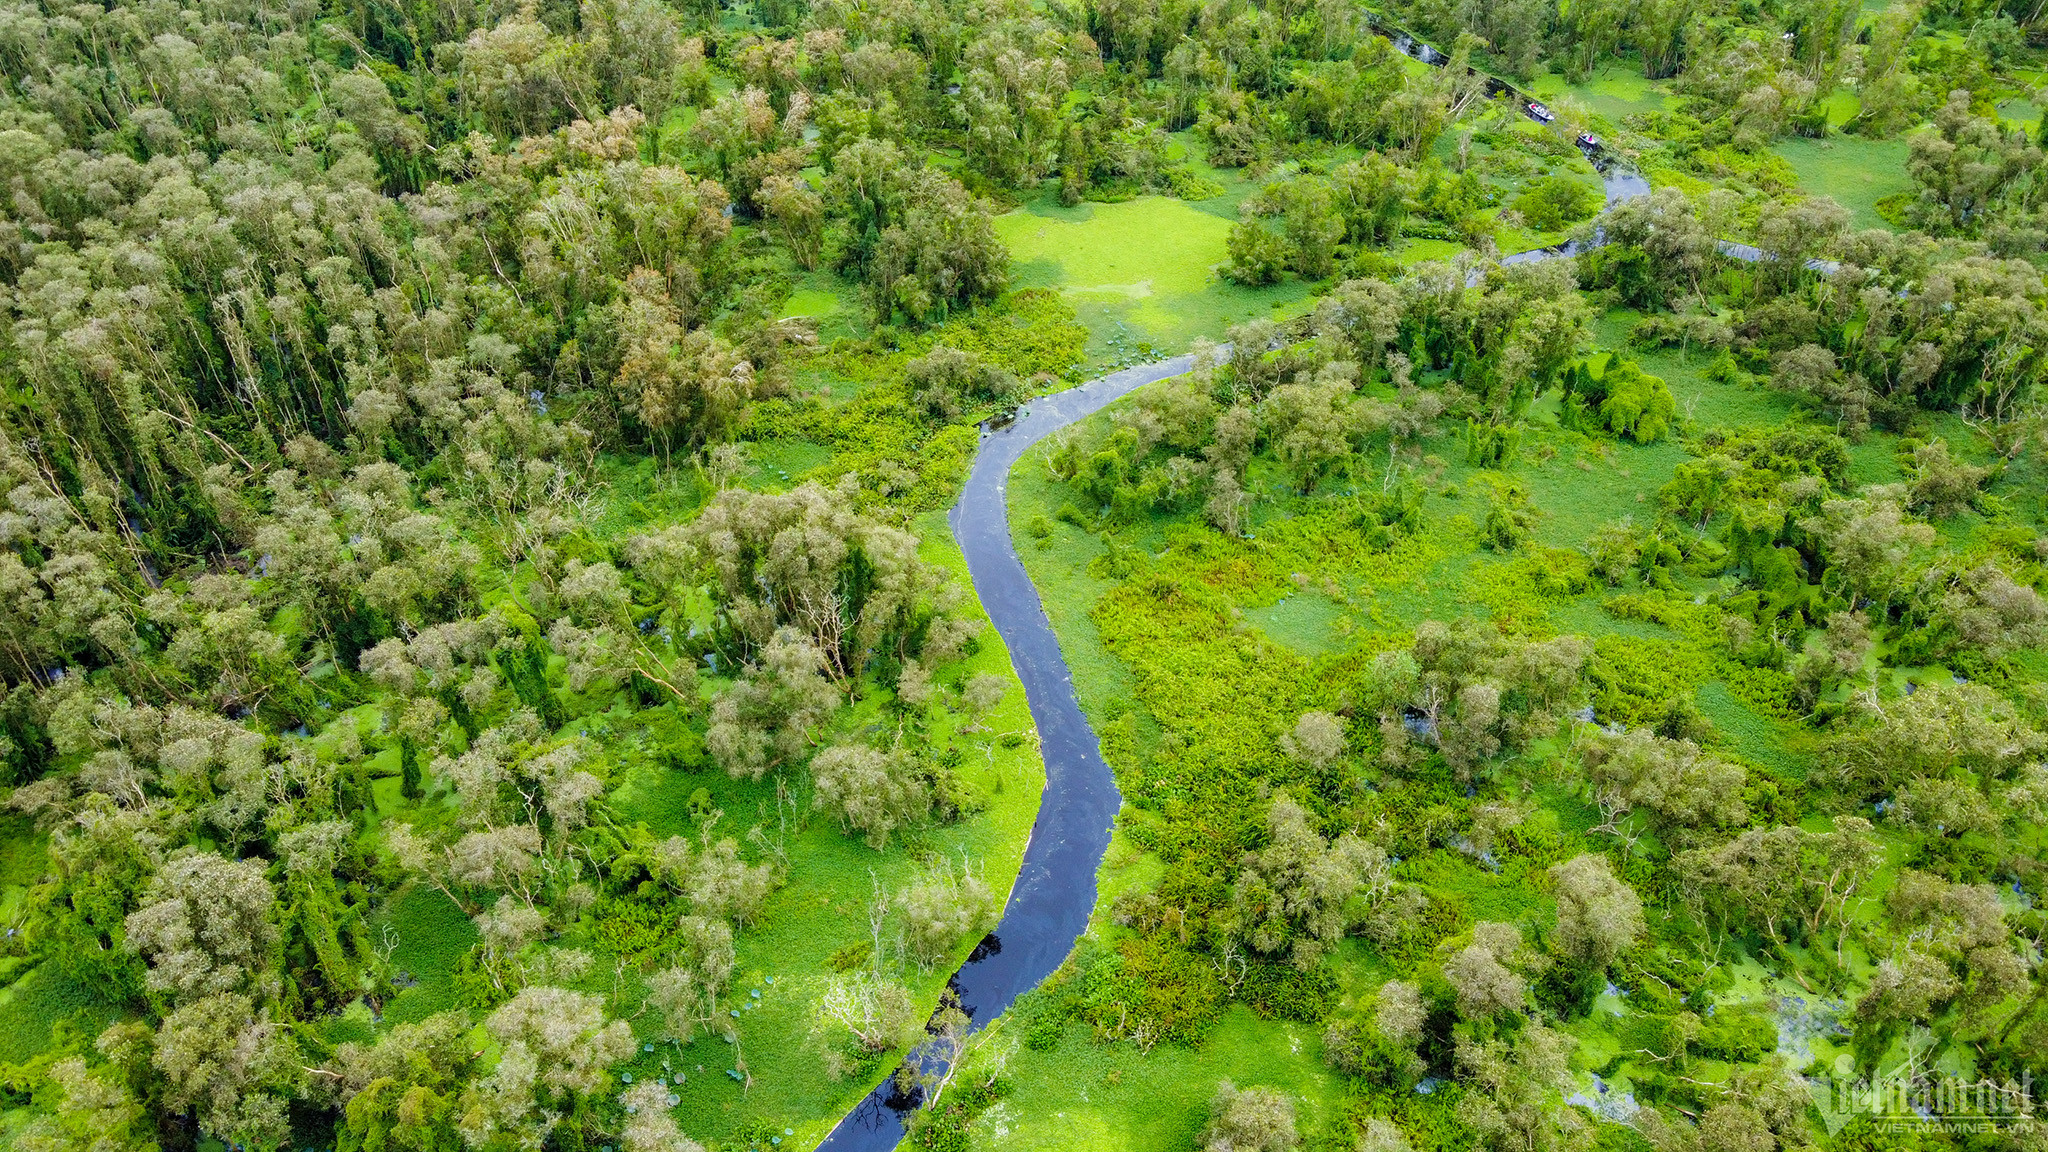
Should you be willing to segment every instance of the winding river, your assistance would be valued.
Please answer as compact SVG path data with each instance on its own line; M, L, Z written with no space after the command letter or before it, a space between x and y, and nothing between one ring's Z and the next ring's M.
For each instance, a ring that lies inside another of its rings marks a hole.
M1028 404L1010 424L985 428L971 474L948 520L967 562L976 592L1008 648L1038 731L1047 776L1039 813L1001 920L949 983L977 1027L993 1019L1058 968L1086 927L1097 898L1096 877L1122 797L1075 694L1072 678L1040 600L1014 547L1007 516L1006 490L1009 471L1044 436L1093 414L1139 387L1183 374L1192 367L1192 356L1183 355L1125 369ZM903 1094L888 1078L845 1116L818 1148L842 1152L885 1152L896 1147L904 1133L903 1118L921 1103L917 1093ZM1584 149L1604 181L1607 209L1650 192L1647 180L1596 145ZM1576 255L1575 244L1512 254L1502 264L1527 263ZM1761 259L1757 250L1722 242L1723 252L1739 259ZM940 1058L925 1050L909 1058L920 1070L938 1067ZM1434 50L1410 40L1401 50L1426 61Z
M1006 510L1007 474L1028 450L1047 435L1092 414L1139 387L1188 372L1193 357L1184 355L1118 371L1052 396L1034 400L1009 424L986 430L965 488L949 519L980 600L1008 648L1036 726L1047 777L1040 808L1002 918L949 983L977 1027L997 1016L1022 994L1048 977L1064 960L1086 925L1096 900L1096 876L1122 797L1077 700L1071 675L1037 593L1013 545ZM868 1095L836 1127L819 1148L876 1152L894 1148L903 1135L903 1116L919 1102L897 1091L892 1077ZM913 1055L922 1066L933 1057Z
M1058 968L1086 927L1097 897L1096 876L1122 797L1074 692L1073 681L1043 606L1014 546L1007 515L1006 486L1011 468L1042 438L1092 414L1140 387L1183 374L1192 368L1192 355L1183 355L1121 370L1029 404L1009 424L985 429L969 478L948 520L967 562L977 595L1008 648L1036 725L1047 775L1038 816L1000 922L949 983L976 1026L991 1020ZM904 1117L920 1100L898 1091L892 1077L864 1098L818 1147L836 1152L886 1152L902 1140ZM1641 176L1617 164L1602 168L1610 206L1649 191ZM1571 246L1516 254L1505 262L1521 263L1573 255ZM911 1057L923 1067L935 1059L928 1054Z

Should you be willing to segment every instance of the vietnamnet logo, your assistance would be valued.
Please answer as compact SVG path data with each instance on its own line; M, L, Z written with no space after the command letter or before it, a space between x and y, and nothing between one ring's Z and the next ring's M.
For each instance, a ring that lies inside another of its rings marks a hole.
M1856 1117L1867 1117L1880 1133L1960 1133L2011 1132L2038 1124L2030 1072L2002 1080L1987 1078L1969 1079L1920 1067L1916 1056L1892 1071L1868 1077L1853 1077L1854 1061L1847 1054L1839 1055L1820 1104L1832 1132Z

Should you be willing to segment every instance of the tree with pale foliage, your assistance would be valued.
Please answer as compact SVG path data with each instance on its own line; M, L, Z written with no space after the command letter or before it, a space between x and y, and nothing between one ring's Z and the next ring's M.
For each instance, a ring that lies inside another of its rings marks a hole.
M762 649L784 628L792 628L822 654L825 671L837 681L856 675L878 655L901 660L919 657L936 666L957 657L976 627L958 612L962 595L946 569L920 559L916 537L856 512L857 479L850 474L832 488L809 482L785 494L722 491L697 520L681 529L642 537L628 544L627 556L649 581L665 589L682 586L707 573L740 641Z
M127 918L127 940L149 963L148 987L170 1004L180 1004L236 992L261 999L274 994L279 936L275 921L275 898L261 859L230 861L211 853L194 851L167 861L145 894L145 905Z
M1333 714L1323 711L1311 711L1302 714L1291 731L1280 738L1281 749L1290 757L1319 769L1326 769L1345 754L1346 740L1343 722Z
M1866 819L1836 816L1831 831L1813 832L1794 826L1749 829L1729 842L1709 848L1696 848L1676 856L1673 862L1685 895L1694 906L1713 915L1723 928L1741 923L1760 928L1770 940L1782 943L1801 936L1813 937L1829 926L1840 928L1848 922L1851 902L1876 872L1885 856Z
M1632 729L1616 735L1598 735L1584 741L1581 752L1596 803L1607 820L1602 830L1618 833L1618 821L1630 811L1644 811L1666 835L1681 835L1699 829L1744 823L1749 813L1742 796L1746 773L1740 766L1704 750L1689 740L1669 740L1646 729Z
M1232 896L1239 937L1261 954L1288 956L1296 965L1308 969L1333 946L1349 925L1354 897L1374 898L1391 885L1390 865L1385 851L1346 831L1333 842L1324 839L1311 825L1308 812L1284 792L1275 795L1268 816L1269 846L1246 855Z
M620 1101L626 1113L626 1119L618 1135L625 1152L703 1152L703 1146L683 1134L669 1103L670 1091L668 1086L656 1080L642 1080L621 1095Z
M1522 945L1521 933L1511 925L1483 922L1474 926L1473 942L1454 954L1443 966L1443 973L1455 993L1460 1014L1470 1020L1486 1019L1507 1012L1521 1012L1527 1007L1528 982L1509 965L1519 961Z
M104 1071L90 1070L83 1058L73 1056L56 1062L49 1068L49 1080L58 1093L59 1102L51 1114L34 1118L15 1138L15 1147L22 1152L157 1152L148 1114L126 1085Z
M1230 1080L1223 1080L1211 1102L1209 1121L1200 1138L1201 1146L1209 1152L1291 1152L1299 1143L1293 1099L1275 1089L1258 1087L1239 1089Z
M1413 1146L1399 1127L1390 1121L1376 1117L1367 1120L1357 1142L1357 1152L1413 1152Z
M1417 986L1408 981L1389 980L1381 986L1375 1008L1374 1025L1380 1034L1396 1044L1410 1047L1421 1039L1428 1012Z
M1635 944L1646 930L1641 901L1633 889L1616 877L1606 856L1584 854L1549 869L1558 900L1558 941L1562 949L1588 970L1600 971Z
M1458 1118L1479 1134L1486 1147L1501 1152L1570 1152L1588 1146L1592 1132L1577 1110L1562 1102L1571 1080L1569 1056L1577 1041L1565 1033L1532 1023L1510 1039L1461 1040L1456 1047L1456 1061L1467 1088L1458 1105Z
M731 928L721 921L699 916L680 917L676 934L681 944L679 962L650 976L648 1004L661 1012L669 1037L687 1044L700 1029L708 1029L719 1021L721 997L729 985L736 965L736 953Z
M894 902L900 913L905 947L921 969L928 971L968 938L977 938L993 927L1000 912L994 892L964 861L957 873L949 860L941 859L922 876L896 895Z
M758 660L743 667L737 680L714 699L705 742L710 755L734 778L758 779L771 769L798 758L813 744L816 732L845 700L827 673L828 657L795 628L779 628L758 654Z
M828 1067L844 1073L846 1063L833 1055L841 1035L850 1037L864 1055L911 1045L921 1033L924 1016L911 992L898 983L867 976L854 976L833 980L817 1005L813 1030L828 1046Z
M578 1113L585 1101L611 1083L610 1067L630 1057L638 1049L626 1021L607 1019L602 996L555 987L527 987L489 1015L485 1028L501 1047L498 1065L463 1094L459 1126L463 1137L471 1146L488 1147L499 1141L539 1146L566 1117Z
M814 807L836 816L843 828L861 833L869 846L877 850L885 848L892 834L925 818L933 804L933 785L912 755L901 749L886 752L861 744L840 744L821 751L813 760Z

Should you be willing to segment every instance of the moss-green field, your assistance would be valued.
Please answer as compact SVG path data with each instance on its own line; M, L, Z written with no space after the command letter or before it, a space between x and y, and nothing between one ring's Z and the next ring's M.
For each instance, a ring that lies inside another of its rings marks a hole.
M1904 139L1877 140L1838 134L1820 140L1790 139L1778 142L1772 150L1796 172L1800 190L1811 196L1829 196L1850 211L1856 228L1890 227L1877 211L1877 201L1912 188L1906 168L1908 146Z
M1058 289L1090 331L1090 365L1106 368L1182 352L1197 338L1214 338L1224 327L1255 316L1281 317L1299 309L1309 297L1308 286L1295 279L1263 290L1240 287L1222 278L1216 270L1225 260L1230 217L1172 197L1146 196L1118 203L1082 203L1069 209L1042 200L997 218L997 232L1012 254L1015 282L1020 286Z

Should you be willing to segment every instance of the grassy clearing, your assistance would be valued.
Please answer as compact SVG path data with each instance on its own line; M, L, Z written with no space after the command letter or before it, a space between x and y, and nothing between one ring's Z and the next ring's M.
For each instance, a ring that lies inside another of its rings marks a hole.
M385 1016L393 1024L416 1021L459 1005L460 999L453 982L458 963L479 939L477 929L460 907L437 889L417 884L392 901L377 929L385 940L393 944L392 963L414 985L404 988L388 1007Z
M1014 1092L975 1121L972 1131L981 1146L1011 1150L1176 1150L1194 1147L1217 1081L1229 1077L1240 1085L1277 1088L1295 1099L1298 1129L1311 1134L1330 1130L1340 1118L1341 1082L1321 1063L1321 1040L1313 1026L1287 1021L1263 1020L1241 1005L1227 1012L1208 1043L1197 1049L1163 1045L1146 1054L1128 1045L1098 1046L1081 1026L1071 1026L1056 1046L1046 1051L1021 1050L1009 1066Z
M59 1035L90 1038L97 1035L120 1015L118 1009L101 1001L93 989L76 981L48 963L42 963L0 991L0 1064L23 1064L46 1050Z
M1831 197L1850 210L1855 228L1889 227L1877 212L1876 203L1884 197L1912 188L1905 166L1909 148L1903 137L1884 141L1838 135L1822 139L1784 139L1771 149L1795 170L1801 190L1810 195Z
M1241 287L1222 278L1214 269L1225 261L1229 219L1175 198L1148 196L1118 203L1085 203L1070 208L1040 200L996 219L997 233L1011 250L1015 286L1055 288L1072 303L1091 335L1087 357L1094 368L1183 351L1196 337L1216 337L1229 325L1251 317L1285 314L1307 302L1309 286L1293 279L1261 290Z
M1545 102L1561 102L1561 97L1575 100L1590 111L1617 124L1626 116L1671 109L1677 103L1662 83L1645 78L1640 68L1623 61L1605 60L1582 82L1569 85L1562 76L1547 70L1538 72L1524 88Z
M1321 593L1309 591L1282 600L1272 605L1249 609L1245 614L1267 637L1312 657L1326 654L1342 647L1342 638L1349 622L1346 606Z

